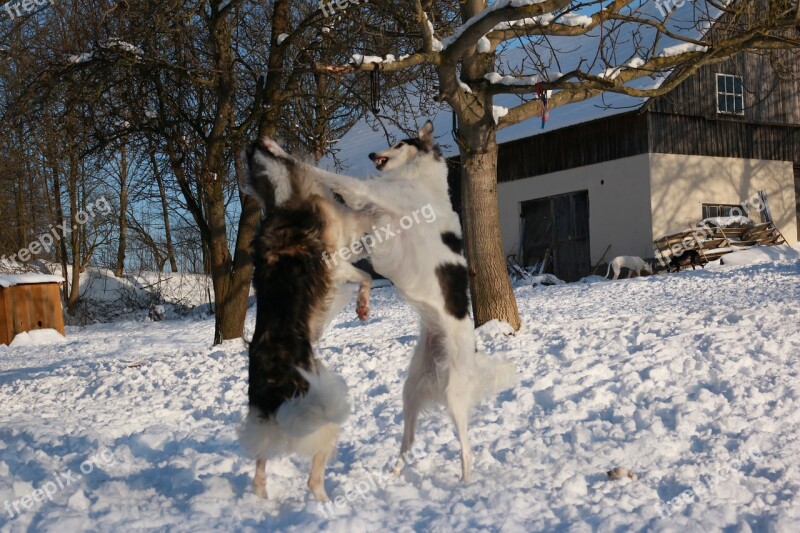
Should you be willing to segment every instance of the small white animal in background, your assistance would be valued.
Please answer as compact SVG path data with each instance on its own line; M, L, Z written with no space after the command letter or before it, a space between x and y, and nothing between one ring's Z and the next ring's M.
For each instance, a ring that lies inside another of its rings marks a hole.
M605 277L607 277L613 268L614 274L612 279L617 280L619 277L622 267L628 268L632 272L636 272L637 275L642 275L642 272L652 275L653 271L650 265L641 258L634 256L618 256L609 263L609 266Z

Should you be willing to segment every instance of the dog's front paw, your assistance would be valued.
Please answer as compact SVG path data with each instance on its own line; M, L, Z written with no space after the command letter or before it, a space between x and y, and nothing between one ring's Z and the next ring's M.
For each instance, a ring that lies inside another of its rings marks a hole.
M363 300L359 298L356 310L358 318L362 321L367 322L369 315L369 300Z
M395 478L400 478L402 474L403 469L405 465L404 461L401 456L401 458L399 458L395 464L394 471L393 469L392 476Z
M311 488L312 495L317 502L326 503L330 500L325 490L324 485L319 487L315 487Z
M254 488L255 494L259 497L264 499L268 499L268 494L265 485L260 485L256 483L254 483Z
M260 139L260 143L262 148L266 151L274 156L279 157L284 157L289 156L276 141L269 137L265 136Z

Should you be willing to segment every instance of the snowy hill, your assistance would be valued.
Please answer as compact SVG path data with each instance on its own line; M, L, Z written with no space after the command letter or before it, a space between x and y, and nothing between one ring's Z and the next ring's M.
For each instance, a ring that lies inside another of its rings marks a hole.
M0 348L0 531L127 531L145 529L179 531L588 531L796 531L800 521L800 472L795 463L800 447L800 261L796 260L619 281L517 289L524 326L517 336L505 336L497 323L480 329L476 339L490 353L516 361L520 384L477 409L470 429L476 460L473 484L459 484L458 447L451 424L440 410L421 419L415 461L398 480L386 475L386 467L397 455L401 430L401 390L417 327L392 288L375 289L371 321L360 325L351 304L337 319L321 343L321 357L348 381L356 408L342 430L338 454L328 469L327 492L343 505L325 510L312 501L305 486L308 464L287 457L267 464L270 501L259 500L251 491L253 464L242 458L234 436L246 399L246 351L242 341L211 348L213 321L129 322L68 329L67 342L57 346ZM619 465L633 471L637 479L609 480L605 472ZM253 310L248 317L248 335L253 331Z
M121 278L116 278L112 270L90 267L80 274L80 297L82 301L77 317L66 317L74 323L80 324L112 322L118 320L145 320L151 305L158 305L163 309L165 319L171 319L190 316L208 317L213 300L213 285L209 276L202 274L163 272L143 272L127 273ZM60 278L62 270L60 265L50 262L46 267ZM68 267L70 281L72 269Z

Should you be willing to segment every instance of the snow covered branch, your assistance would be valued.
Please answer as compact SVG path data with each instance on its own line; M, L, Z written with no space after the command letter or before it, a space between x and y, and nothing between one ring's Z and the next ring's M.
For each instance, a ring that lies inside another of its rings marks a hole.
M415 52L407 56L370 56L354 54L349 65L318 65L330 75L373 70L396 71L422 65L435 66L438 77L438 99L446 101L459 117L494 117L497 130L517 123L542 112L542 103L538 98L522 103L505 114L494 111L492 97L503 94L530 95L554 91L548 103L550 109L609 92L644 98L664 94L678 85L701 66L721 61L745 50L769 50L799 48L796 2L773 2L764 10L759 0L732 3L721 0L699 0L679 14L675 9L661 16L655 5L631 0L588 0L582 3L565 0L495 0L487 5L476 1L462 5L461 12L466 22L447 32L430 1L414 0L414 21L419 28ZM519 43L509 44L501 51L498 46L513 39L519 39ZM642 82L645 77L655 78L652 83Z
M595 28L602 20L599 13L591 17L584 15L577 15L569 13L556 18L553 14L546 14L541 16L502 23L498 24L486 37L495 45L518 37L538 35L565 36L574 36L583 35Z
M591 98L605 92L610 92L645 98L658 96L667 93L675 88L697 71L700 67L722 61L739 51L750 49L765 50L780 48L796 48L799 44L796 39L785 42L785 38L765 36L753 31L719 43L712 50L696 45L684 44L665 49L660 55L645 62L637 62L624 68L610 69L603 75L594 75L577 70L566 74L551 82L543 82L544 88L558 90L547 104L550 109ZM511 126L541 113L541 101L532 100L513 108L497 122L499 128ZM535 85L514 84L507 82L489 89L494 94L506 93L525 94L536 92ZM665 74L673 71L665 81L649 88L631 87L626 83L658 73Z
M365 71L378 70L390 72L402 70L414 66L424 64L439 64L439 52L419 52L410 55L397 58L390 54L385 57L375 56L366 56L359 54L353 54L351 61L348 65L331 65L322 63L318 63L314 66L319 71L337 76L340 75L358 71Z
M480 13L470 18L454 33L442 41L450 60L454 62L459 60L466 52L470 48L476 45L481 38L492 30L497 25L531 17L539 17L563 9L570 4L571 0L545 0L541 2L537 0L497 0Z

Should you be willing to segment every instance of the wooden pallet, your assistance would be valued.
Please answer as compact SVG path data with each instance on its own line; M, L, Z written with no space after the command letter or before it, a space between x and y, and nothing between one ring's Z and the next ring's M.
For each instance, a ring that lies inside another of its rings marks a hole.
M706 230L689 230L664 236L654 241L654 249L656 256L664 264L668 264L673 256L679 256L688 251L696 251L704 264L717 259L729 253L755 246L769 246L785 244L786 240L773 222L766 222L750 227L727 228L719 227L710 227ZM677 246L681 252L677 254L672 251Z

